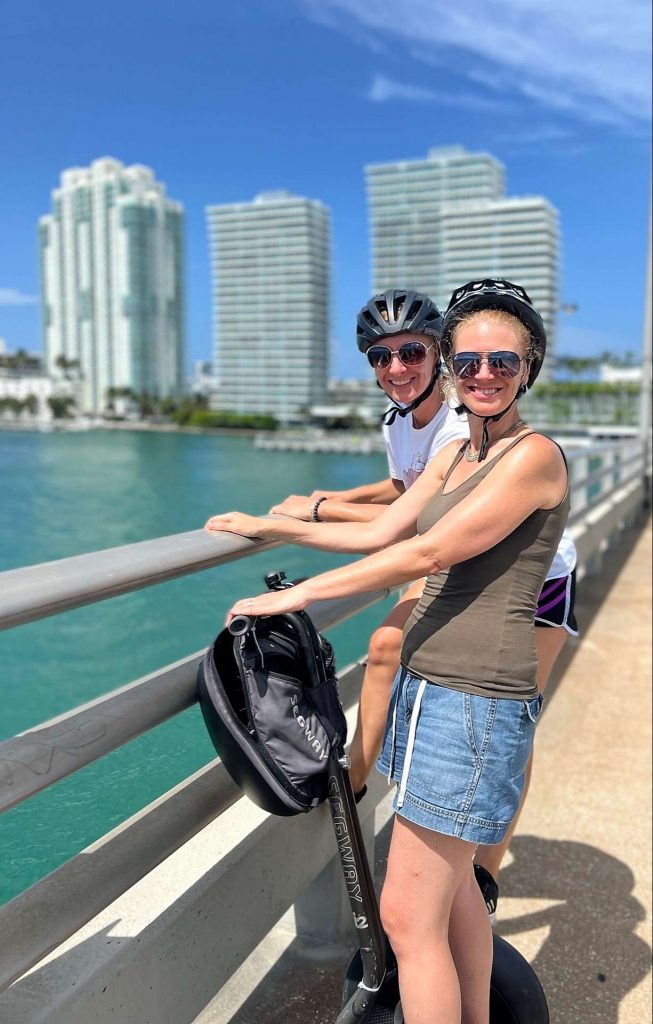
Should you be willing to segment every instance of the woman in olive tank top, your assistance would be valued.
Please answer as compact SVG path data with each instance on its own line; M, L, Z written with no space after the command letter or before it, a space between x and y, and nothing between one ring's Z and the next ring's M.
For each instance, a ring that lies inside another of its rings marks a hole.
M264 519L233 513L211 517L206 528L369 556L285 590L237 602L228 614L267 615L305 608L314 600L348 596L427 577L424 593L405 627L401 669L394 684L384 744L378 767L397 784L394 806L396 813L381 904L382 920L398 961L402 1006L406 1024L460 1024L461 1020L488 1024L492 938L487 911L472 870L476 844L501 842L518 805L541 703L535 680L533 617L537 599L569 512L565 458L556 444L530 429L518 414L517 399L535 380L545 355L546 337L542 322L523 289L506 281L473 281L453 294L443 323L442 350L460 402L469 415L470 440L445 447L406 492L373 522L321 524Z

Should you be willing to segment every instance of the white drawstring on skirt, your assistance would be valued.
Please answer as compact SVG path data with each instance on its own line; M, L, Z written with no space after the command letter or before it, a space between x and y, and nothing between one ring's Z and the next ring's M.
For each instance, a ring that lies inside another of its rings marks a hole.
M407 744L399 790L396 799L396 807L397 811L403 805L414 747L416 731L422 698L426 687L428 684L426 680L422 679L418 688L412 713ZM393 751L394 749L394 736L393 738Z

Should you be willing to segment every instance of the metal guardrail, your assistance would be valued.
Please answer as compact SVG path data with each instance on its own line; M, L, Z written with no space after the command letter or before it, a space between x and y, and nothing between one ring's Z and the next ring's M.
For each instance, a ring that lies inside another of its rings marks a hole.
M239 794L219 762L213 762L0 909L0 934L12 937L12 948L0 974L0 989L6 987L234 803ZM196 702L196 670L202 651L197 653L0 744L0 811L11 807L183 710ZM200 531L191 532L0 573L0 630L220 564L276 546L278 542L259 542L226 535L213 536ZM583 531L585 522L592 542L584 545L588 552L606 542L597 525L614 494L624 495L624 508L632 509L645 471L642 441L630 439L570 451L573 531ZM354 598L315 604L310 610L320 630L328 629L390 593L383 591ZM605 518L610 531L619 520L620 509L611 507ZM353 671L346 685L352 687L360 682L360 670Z
M210 535L201 529L0 573L0 629L5 629L172 579L279 546L279 541L256 541L226 534ZM572 522L578 510L587 508L592 502L587 493L590 488L600 484L604 493L644 474L642 442L635 438L571 450L567 456L571 472ZM607 464L590 472L588 460L600 457ZM626 455L617 461L616 455Z
M279 541L256 541L228 534L213 535L203 530L196 530L7 571L0 573L0 629L6 629L65 611L206 569L279 546Z
M0 967L0 992L233 804L242 795L218 761L207 766L131 819L0 908L0 936L12 936L11 947L3 951ZM5 811L197 702L197 669L204 652L199 652L0 744L0 811ZM389 589L358 596L314 603L308 609L319 631L327 630L391 594ZM345 695L353 688L343 679ZM360 685L360 673L354 675Z
M41 725L0 743L0 812L5 811L193 705L197 700L197 669L204 652L200 651ZM389 595L391 590L382 590L355 597L313 603L309 609L317 628L324 632Z
M53 871L0 909L0 935L12 937L10 947L4 950L0 965L0 992L135 884L238 800L242 794L217 758L124 822L107 835ZM354 702L362 680L363 665L356 665L340 678L340 693L345 706ZM314 608L312 612L321 629L329 628L334 622L315 613Z

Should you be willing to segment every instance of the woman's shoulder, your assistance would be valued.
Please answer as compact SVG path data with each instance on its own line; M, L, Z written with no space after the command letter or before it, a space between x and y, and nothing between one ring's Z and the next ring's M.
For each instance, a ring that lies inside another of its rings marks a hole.
M540 460L566 463L564 454L560 445L547 435L532 428L530 428L515 440L520 443L514 445L515 451L523 456Z
M531 429L520 436L507 446L506 453L511 458L503 460L506 465L506 471L534 477L547 478L552 481L559 478L567 473L567 464L562 448L548 436L538 431Z

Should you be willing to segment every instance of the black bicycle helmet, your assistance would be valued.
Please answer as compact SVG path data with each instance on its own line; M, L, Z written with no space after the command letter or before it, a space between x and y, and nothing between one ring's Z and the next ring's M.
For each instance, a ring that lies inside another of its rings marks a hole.
M425 334L440 339L443 321L442 315L435 304L428 296L415 291L403 289L391 289L372 297L359 313L357 318L356 339L359 350L364 353L374 344L385 337L406 333Z
M485 279L469 282L453 292L444 316L441 337L441 347L444 358L448 359L451 353L453 329L468 314L475 311L492 309L503 310L517 317L527 329L535 345L536 353L530 362L529 373L526 388L530 389L539 374L546 351L547 341L545 328L541 317L535 309L529 296L524 288L504 279Z
M359 350L364 353L374 344L386 338L404 333L421 334L440 339L443 321L442 315L436 305L428 296L412 290L402 289L391 289L372 297L359 313L357 318L356 337ZM404 417L411 413L432 394L440 373L440 357L435 360L432 377L427 387L413 402L406 406L392 405L383 416L383 422L390 427L397 416Z

